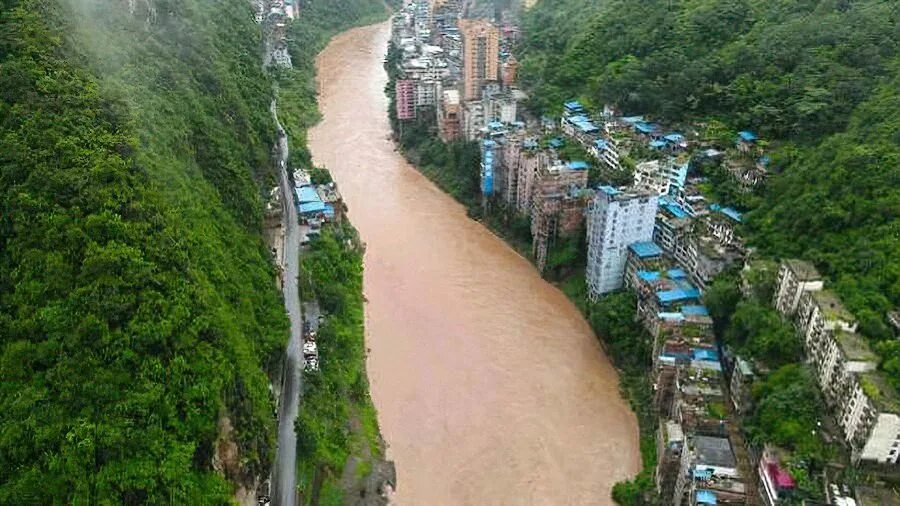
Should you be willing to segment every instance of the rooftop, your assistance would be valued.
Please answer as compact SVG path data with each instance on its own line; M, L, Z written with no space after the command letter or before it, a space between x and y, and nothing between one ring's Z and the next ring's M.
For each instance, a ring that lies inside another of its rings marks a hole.
M734 468L736 465L736 460L731 447L730 441L726 438L697 435L694 439L694 447L697 457L696 464L698 467L704 465L727 468Z
M856 322L855 317L842 304L836 294L828 290L822 290L818 291L810 292L813 299L820 309L827 320L839 320L847 322Z
M788 267L800 281L811 281L820 280L821 276L816 269L811 263L802 260L794 259L785 260L785 263Z
M900 414L900 397L896 391L890 384L887 379L881 372L875 371L862 373L860 376L860 383L864 392L869 398L880 410L896 414Z
M848 332L839 330L834 333L835 339L847 359L851 361L877 361L877 356L872 352L864 338L860 335L854 332Z
M629 247L638 257L643 258L654 257L662 255L663 251L658 245L651 241L639 242L631 244Z

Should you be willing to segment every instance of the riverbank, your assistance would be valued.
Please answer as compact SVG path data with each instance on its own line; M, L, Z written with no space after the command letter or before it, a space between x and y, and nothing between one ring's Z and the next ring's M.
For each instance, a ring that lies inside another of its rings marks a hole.
M549 251L545 276L571 300L589 323L600 344L618 370L620 391L638 417L642 470L634 479L617 483L612 492L613 498L621 504L651 504L656 500L653 478L656 465L656 443L657 417L652 408L652 387L648 375L651 365L651 338L641 326L635 323L635 304L631 293L620 293L593 303L588 299L584 275L586 247L579 247L583 237L568 241L561 241ZM479 189L479 171L480 155L478 142L461 140L445 143L433 133L434 116L424 116L405 122L401 130L394 103L394 86L399 74L397 65L399 54L389 45L384 67L389 77L385 92L389 100L388 110L394 141L402 154L417 170L465 207L468 216L482 224L533 264L529 219L506 208L499 202L490 202L486 207L482 202Z

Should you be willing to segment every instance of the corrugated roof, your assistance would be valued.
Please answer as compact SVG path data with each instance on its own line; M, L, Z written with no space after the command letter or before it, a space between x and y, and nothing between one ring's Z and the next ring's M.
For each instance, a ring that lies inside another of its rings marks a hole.
M574 160L569 162L567 166L571 170L585 170L589 168L587 162L580 160Z
M662 255L663 251L660 246L651 241L647 241L645 242L637 242L630 245L629 247L638 257L642 258L653 257Z
M745 131L747 130L738 132L738 135L740 139L746 142L755 142L758 138L754 132L750 131Z

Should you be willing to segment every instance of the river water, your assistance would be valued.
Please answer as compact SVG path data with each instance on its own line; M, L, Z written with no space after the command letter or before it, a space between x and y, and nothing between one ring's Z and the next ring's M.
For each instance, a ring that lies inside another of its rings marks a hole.
M542 280L528 262L479 224L467 218L464 209L406 163L389 139L382 61L389 35L389 23L351 30L335 38L317 60L323 121L309 133L309 145L316 163L330 168L349 207L349 215L367 245L365 260L366 329L369 377L380 424L398 473L397 505L485 504L608 504L611 485L638 472L640 464L636 419L618 393L617 376L577 309L555 288Z

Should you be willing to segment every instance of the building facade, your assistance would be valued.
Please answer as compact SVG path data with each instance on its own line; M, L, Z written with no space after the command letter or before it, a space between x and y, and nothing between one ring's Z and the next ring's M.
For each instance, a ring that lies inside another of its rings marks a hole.
M499 81L499 30L491 21L480 19L460 19L458 25L462 39L463 52L462 63L462 86L463 100L477 100L481 98L482 88L486 83Z
M604 294L622 287L628 246L634 243L648 241L652 239L657 206L657 196L644 192L620 190L604 185L596 193L587 210L588 261L586 275L590 296L595 299Z

